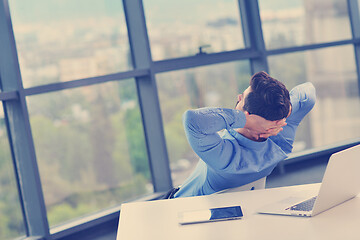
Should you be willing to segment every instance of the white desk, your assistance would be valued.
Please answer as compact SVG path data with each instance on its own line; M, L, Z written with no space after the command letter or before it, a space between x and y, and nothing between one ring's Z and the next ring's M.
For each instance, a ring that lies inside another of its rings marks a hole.
M121 210L117 240L171 240L175 239L186 240L243 240L262 239L279 240L283 239L292 240L320 240L345 240L360 239L360 196L311 218L257 214L256 210L268 203L274 202L293 193L301 193L309 196L317 193L320 184L303 185L270 189L236 192L230 192L206 196L144 202L138 202L123 204ZM227 221L187 225L179 225L177 219L178 212L186 210L194 210L225 206L229 205L241 205L244 215L243 219Z

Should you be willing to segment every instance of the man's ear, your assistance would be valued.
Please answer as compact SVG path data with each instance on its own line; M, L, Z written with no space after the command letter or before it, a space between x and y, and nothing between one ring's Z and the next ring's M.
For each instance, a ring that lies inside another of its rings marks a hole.
M242 94L239 94L238 97L238 101L239 103L242 99Z
M289 108L289 112L287 117L289 117L291 115L292 109L292 105L290 104Z

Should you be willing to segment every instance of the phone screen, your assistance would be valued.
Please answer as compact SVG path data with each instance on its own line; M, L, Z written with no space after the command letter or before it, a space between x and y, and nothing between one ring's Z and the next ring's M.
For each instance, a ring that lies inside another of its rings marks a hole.
M230 207L215 208L209 209L199 210L183 212L179 213L179 223L183 225L186 224L200 223L216 221L229 220L238 219L242 217L243 215L242 211L240 206L232 206Z

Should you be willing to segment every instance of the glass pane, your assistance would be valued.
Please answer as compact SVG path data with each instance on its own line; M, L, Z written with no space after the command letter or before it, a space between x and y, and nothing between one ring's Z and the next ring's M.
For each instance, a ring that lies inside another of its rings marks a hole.
M13 164L6 128L2 103L0 103L0 239L6 240L25 235L25 229L18 191Z
M130 63L129 44L123 10L122 1L114 0L101 1L93 0L53 0L49 1L35 0L33 1L10 1L10 6L15 37L24 87L30 87L43 84L79 79L123 71L131 68Z
M51 226L64 222L68 220L104 209L118 205L123 202L153 192L139 107L137 101L136 88L133 79L117 82L113 82L58 92L28 97L28 102L31 124L42 183L49 220Z
M147 26L151 47L153 60L157 60L194 55L199 53L199 47L204 46L203 51L208 53L233 50L245 47L244 45L238 0L225 0L221 1L211 0L199 0L195 1L187 0L180 1L158 0L144 0Z
M339 143L360 137L360 103L358 81L356 73L354 50L352 46L342 46L318 50L275 56L269 58L269 63L272 75L285 83L289 89L298 84L308 81L314 83L317 93L317 100L314 108L301 124L297 133L294 147L294 151L299 151L315 147L325 146L331 144Z
M193 69L164 73L156 76L162 114L172 174L172 178L174 186L180 185L190 174L197 163L198 159L197 155L193 152L187 141L182 124L182 115L188 109L204 107L219 107L234 108L237 100L237 95L242 92L249 86L250 72L250 67L248 61L236 63L230 63L215 65Z
M262 25L265 43L268 49L296 46L301 45L335 41L347 39L351 39L351 31L346 0L294 0L290 1L286 0L259 0Z

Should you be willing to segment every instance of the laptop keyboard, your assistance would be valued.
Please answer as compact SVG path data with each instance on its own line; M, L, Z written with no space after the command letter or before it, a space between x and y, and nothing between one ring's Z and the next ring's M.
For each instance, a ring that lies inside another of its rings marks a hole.
M311 211L314 205L316 198L316 196L312 198L297 204L292 206L288 208L286 208L286 210L301 211Z

